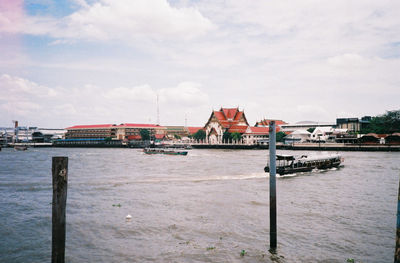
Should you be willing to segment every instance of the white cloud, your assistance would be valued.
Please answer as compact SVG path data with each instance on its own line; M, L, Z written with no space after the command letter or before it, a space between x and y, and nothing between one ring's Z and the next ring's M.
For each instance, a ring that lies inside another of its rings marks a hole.
M202 106L208 103L209 99L208 95L201 90L201 84L190 82L181 82L178 86L171 88L164 88L159 91L160 97L164 102L174 104L176 103L182 106L186 106L193 107Z
M188 1L142 0L136 1L86 0L74 0L75 11L69 15L57 18L50 13L45 16L27 16L25 33L48 36L37 40L49 43L46 50L27 42L29 62L22 62L25 76L35 76L36 83L57 83L65 88L54 88L53 99L63 96L66 100L58 104L70 103L77 112L91 122L117 116L123 121L155 120L156 110L156 94L159 94L162 124L183 120L185 115L201 124L208 118L212 106L244 106L249 119L257 120L262 117L281 118L291 122L308 119L332 121L338 113L347 113L353 116L365 114L378 114L387 109L398 107L400 76L397 71L400 66L400 22L398 13L400 2L388 0L324 1L248 1L242 0L232 1L210 0ZM0 60L0 72L11 72L18 75L19 70L7 70L13 58L6 61ZM23 90L24 84L19 84L19 89L38 100L31 90ZM38 88L43 96L51 96L45 89ZM83 85L93 83L92 89Z
M332 66L348 68L360 67L364 67L372 65L372 60L361 56L357 54L345 54L337 56L329 58L328 59L328 64L332 65Z
M156 93L149 85L145 84L147 85L137 86L132 88L128 88L124 87L114 88L104 93L104 97L115 100L127 100L130 102L150 102L155 101L156 95Z
M145 39L159 40L179 38L180 39L189 39L200 36L213 29L214 25L195 8L174 8L165 0L140 0L136 1L126 0L112 1L114 0L102 0L90 5L83 1L77 1L82 7L77 11L61 19L49 17L27 17L24 32L28 34L37 35L49 35L55 38L66 39L101 40L123 40L127 41Z
M43 86L29 80L18 77L14 77L7 74L0 75L0 88L1 86L0 100L15 101L19 101L28 99L33 96L41 98L52 97L56 96L57 92L53 89Z

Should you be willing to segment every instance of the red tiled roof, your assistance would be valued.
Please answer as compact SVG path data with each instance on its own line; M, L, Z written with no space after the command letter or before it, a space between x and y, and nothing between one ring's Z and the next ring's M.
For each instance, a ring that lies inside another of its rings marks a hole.
M241 125L234 125L230 127L228 131L231 133L236 132L241 133L245 133L248 127L249 126Z
M124 123L117 126L120 127L126 127L143 128L161 128L161 126L154 124L142 124L128 123Z
M165 136L165 134L155 134L155 138L158 139L163 139Z
M188 130L190 134L194 134L199 130L203 129L203 127L187 127Z
M218 119L219 123L225 128L229 128L233 126L238 124L241 118L244 117L244 112L239 110L238 108L222 108L218 111L213 111L214 116Z
M267 127L250 127L251 133L262 134L268 134L269 132L269 128Z
M227 119L231 119L235 118L236 114L238 111L238 109L236 108L221 108L220 112L221 111L223 111L224 114Z
M114 124L100 124L96 125L77 125L66 128L65 128L66 130L77 129L86 129L103 128L107 128L116 127L116 125Z
M224 116L223 112L218 111L214 111L214 113L215 117L219 120L225 120L225 116Z
M241 111L237 112L237 113L234 119L235 121L239 121L243 114L243 112L239 112Z
M128 123L124 123L119 125L111 124L107 124L89 125L77 125L66 128L64 129L89 129L100 128L104 128L119 127L117 128L124 127L145 128L163 128L163 127L158 125L152 124L140 124Z
M269 127L250 127L251 131L252 132L246 132L246 134L269 134ZM280 131L280 127L278 126L276 126L276 132Z
M126 137L128 138L126 139L131 140L141 140L141 136L139 135L130 135Z
M287 124L287 123L281 120L263 119L265 120L262 120L256 123L255 125L258 126L269 126L269 125L271 121L275 121L276 126L277 125L280 125Z

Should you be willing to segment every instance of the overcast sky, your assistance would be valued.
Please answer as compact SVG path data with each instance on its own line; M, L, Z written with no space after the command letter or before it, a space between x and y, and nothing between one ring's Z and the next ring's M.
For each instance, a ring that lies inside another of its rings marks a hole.
M213 110L222 107L241 107L251 125L265 117L294 122L307 120L335 122L337 117L357 117L382 114L387 110L400 109L400 1L368 0L351 1L235 0L181 0L0 0L0 126L12 126L12 120L19 120L19 125L60 128L78 124L127 123L157 123L157 93L159 98L160 125L184 125L186 117L188 126L203 126Z

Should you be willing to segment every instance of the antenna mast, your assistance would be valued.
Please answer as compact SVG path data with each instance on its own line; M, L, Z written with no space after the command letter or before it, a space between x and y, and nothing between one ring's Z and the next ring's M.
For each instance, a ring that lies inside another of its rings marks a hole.
M157 92L157 125L160 125L160 121L159 108L159 95Z
M185 127L187 127L187 115L185 113Z

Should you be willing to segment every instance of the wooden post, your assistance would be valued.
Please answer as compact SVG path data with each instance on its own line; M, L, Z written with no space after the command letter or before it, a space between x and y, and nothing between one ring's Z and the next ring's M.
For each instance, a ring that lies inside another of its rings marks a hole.
M398 201L397 210L397 220L396 237L396 245L395 250L394 263L400 263L400 181L399 183Z
M269 170L270 178L269 176L270 204L270 251L275 252L277 245L277 218L276 195L276 136L275 121L271 121L269 127L269 147L270 163L269 167L270 171Z
M52 157L52 162L53 193L52 210L52 263L64 263L65 259L65 248L66 226L66 207L67 193L68 171L68 157Z

